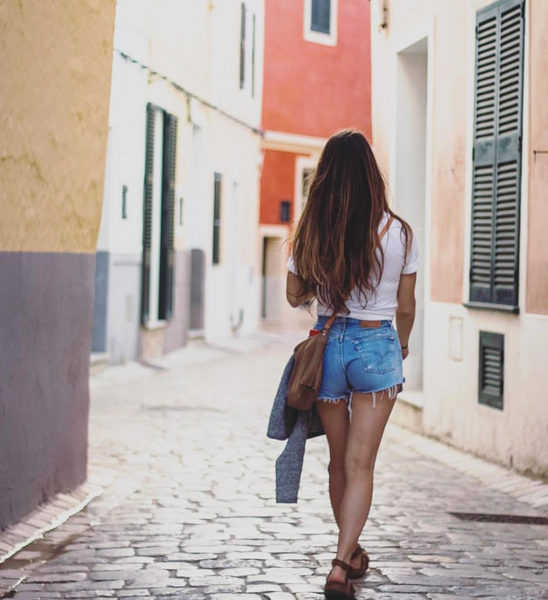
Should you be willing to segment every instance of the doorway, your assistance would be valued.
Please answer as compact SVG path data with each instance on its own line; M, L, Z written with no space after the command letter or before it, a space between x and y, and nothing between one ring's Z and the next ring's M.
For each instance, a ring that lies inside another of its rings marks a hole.
M414 397L417 404L422 404L423 376L425 282L424 274L425 254L425 220L427 189L427 151L428 59L428 38L425 37L400 51L397 55L396 79L396 146L395 183L394 189L397 212L411 225L417 238L420 257L420 264L417 275L416 296L416 316L410 342L413 349L405 363L406 390Z
M274 321L280 320L282 316L282 299L284 292L284 271L285 263L282 262L282 257L281 246L282 242L281 238L273 237L263 237L262 262L262 290L261 315L263 319Z

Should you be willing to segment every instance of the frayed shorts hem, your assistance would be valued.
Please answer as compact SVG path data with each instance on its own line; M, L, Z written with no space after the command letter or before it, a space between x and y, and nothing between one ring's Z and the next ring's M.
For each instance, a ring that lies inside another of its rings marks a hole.
M397 397L397 394L402 391L403 382L401 382L388 387L376 390L369 390L365 391L357 390L352 390L349 395L351 396L345 395L333 398L327 397L318 397L316 401L321 401L335 404L342 400L347 401L348 403L349 420L352 421L352 402L354 393L367 394L373 394L373 408L376 408L376 398L377 394L381 394L386 391L388 392L387 398L394 401Z

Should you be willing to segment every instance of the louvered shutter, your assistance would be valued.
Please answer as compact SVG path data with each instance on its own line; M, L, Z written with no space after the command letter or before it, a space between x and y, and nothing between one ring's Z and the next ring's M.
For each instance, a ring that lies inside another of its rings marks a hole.
M222 175L219 173L214 173L214 196L213 219L213 237L212 260L213 264L220 264L220 245L221 237L220 239L221 221L221 195Z
M523 76L524 0L505 0L479 12L477 16L474 145L471 244L470 301L518 308L519 250L519 220L520 194Z
M241 6L241 18L240 41L240 89L243 89L245 86L245 59L246 27L246 5L242 1Z
M331 0L312 0L311 9L311 30L317 32L330 34L331 26Z
M149 320L150 294L150 272L152 229L153 180L154 164L155 115L155 109L153 105L148 104L146 114L146 138L145 161L144 195L143 202L143 246L142 269L141 300L141 321L144 323Z
M504 387L504 335L490 332L480 331L479 346L479 366L478 389L478 398L480 403L503 409Z
M165 112L164 117L164 135L162 205L160 272L159 308L159 318L169 320L173 315L174 277L174 238L175 216L175 193L178 119L174 116Z

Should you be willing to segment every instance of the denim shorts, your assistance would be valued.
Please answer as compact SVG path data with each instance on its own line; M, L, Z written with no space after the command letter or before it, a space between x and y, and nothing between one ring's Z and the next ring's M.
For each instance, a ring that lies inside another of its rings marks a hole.
M385 396L394 401L404 384L401 346L398 335L391 320L382 320L380 326L372 328L360 327L359 319L338 316L331 327L323 360L322 381L317 400L332 402L347 400L350 420L352 416L352 398L353 392L373 394L373 408L376 404L376 393L387 390ZM319 316L313 329L322 329L328 320L329 316Z

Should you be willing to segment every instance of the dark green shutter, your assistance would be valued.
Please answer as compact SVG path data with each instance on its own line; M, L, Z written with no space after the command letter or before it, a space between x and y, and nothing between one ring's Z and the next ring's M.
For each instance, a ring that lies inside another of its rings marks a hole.
M311 11L311 30L317 32L330 34L331 28L331 0L312 0Z
M240 89L243 89L245 85L245 52L246 30L246 5L242 1L241 6L241 18L240 41Z
M155 119L155 109L153 105L148 104L146 114L146 134L145 167L143 210L143 243L141 301L141 321L144 323L149 320L150 288L150 270L152 227L153 181L154 161Z
M178 118L164 112L163 166L161 239L160 262L159 318L169 320L173 315L174 277L174 238L175 216L175 195Z
M504 386L504 335L496 333L480 331L479 344L479 363L478 386L478 398L479 402L503 410Z
M470 301L518 308L519 253L519 227L522 122L524 19L524 0L504 0L478 12L476 34L476 64L471 241Z
M220 264L220 251L221 217L221 197L222 175L218 173L214 173L214 195L213 218L213 236L212 259L213 264Z
M256 16L257 15L253 14L252 21L252 41L251 64L251 96L254 97L255 95L255 80L256 58Z

